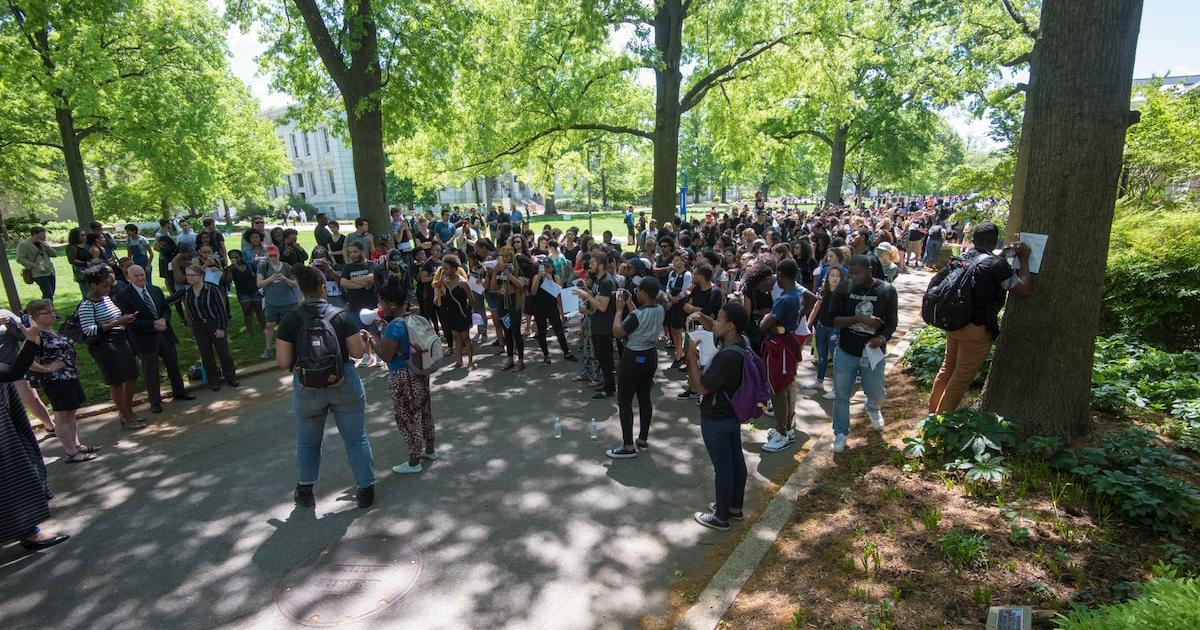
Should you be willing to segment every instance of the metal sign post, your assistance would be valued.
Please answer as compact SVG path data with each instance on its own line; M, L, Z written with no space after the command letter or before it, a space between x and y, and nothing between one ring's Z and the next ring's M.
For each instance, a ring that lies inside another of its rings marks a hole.
M680 217L682 221L687 221L687 202L686 198L687 192L687 178L686 171L682 171L682 185L680 189Z

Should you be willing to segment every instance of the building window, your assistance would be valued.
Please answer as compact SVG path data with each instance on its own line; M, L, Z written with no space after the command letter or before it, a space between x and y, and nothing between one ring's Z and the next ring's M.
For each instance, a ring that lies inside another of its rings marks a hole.
M329 153L331 149L330 148L329 137L326 129L322 127L322 134L324 142L324 145L326 153Z
M317 188L316 179L312 172L310 172L309 175L310 188L313 195L319 194Z
M293 156L299 158L298 146L296 140L295 134L294 133L290 135L291 138L291 142L293 150Z
M302 133L303 142L305 149L305 156L311 155L310 145L309 140L309 135L306 131Z
M285 180L287 181L287 185L289 193L289 195L293 194L294 192L293 184L292 180L290 176L285 176Z
M327 171L329 182L330 190L330 194L336 194L336 184L334 179L334 175L332 169Z
M297 182L297 187L303 189L304 187L304 181L302 172L295 175Z

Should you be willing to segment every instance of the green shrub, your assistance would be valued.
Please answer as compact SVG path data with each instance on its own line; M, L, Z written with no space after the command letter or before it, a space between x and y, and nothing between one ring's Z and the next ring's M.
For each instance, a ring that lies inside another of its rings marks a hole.
M1196 348L1200 343L1200 212L1196 208L1174 209L1156 208L1146 212L1121 207L1113 224L1105 279L1103 321L1104 333L1111 334L1123 331L1167 349Z
M965 567L981 564L984 560L983 555L988 546L987 540L983 535L956 528L939 537L938 544L940 550L958 573Z
M1140 596L1123 603L1104 606L1094 610L1075 610L1067 615L1059 615L1056 620L1056 627L1062 630L1118 630L1141 629L1168 630L1190 630L1200 627L1200 579L1153 579L1146 583Z
M927 325L919 328L909 334L910 344L901 360L905 371L925 387L931 387L944 357L946 342L946 332L940 329ZM973 386L982 386L992 360L992 350L990 352L974 382Z
M1166 449L1154 433L1143 429L1131 428L1119 433L1109 434L1100 439L1095 447L1084 448L1075 450L1076 464L1071 470L1082 478L1092 493L1124 518L1160 532L1176 534L1183 530L1195 527L1200 519L1200 491L1186 482L1167 476L1167 472L1189 467L1191 461Z
M1125 407L1146 408L1169 414L1184 420L1200 420L1200 351L1170 353L1136 342L1123 334L1108 338L1097 339L1093 365L1092 390L1093 404L1102 409L1115 410Z
M925 459L940 463L960 459L965 455L977 461L986 455L990 457L1016 445L1016 437L1014 429L1008 421L994 413L964 408L940 414L932 414L917 422L917 436L905 439L905 452L909 457Z

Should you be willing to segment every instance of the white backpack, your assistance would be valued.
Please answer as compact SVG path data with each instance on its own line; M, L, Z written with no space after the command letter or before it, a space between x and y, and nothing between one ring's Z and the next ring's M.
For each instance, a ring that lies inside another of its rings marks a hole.
M404 320L407 329L409 341L409 356L406 362L406 369L421 375L429 375L437 370L443 357L438 352L441 340L430 322L424 317L417 315L408 315Z

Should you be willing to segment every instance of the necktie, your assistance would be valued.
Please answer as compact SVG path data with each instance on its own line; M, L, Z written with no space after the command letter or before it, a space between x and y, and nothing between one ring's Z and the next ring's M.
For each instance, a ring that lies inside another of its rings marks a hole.
M146 303L149 308L149 313L157 318L157 313L155 305L147 289L143 288L140 291L144 302Z

